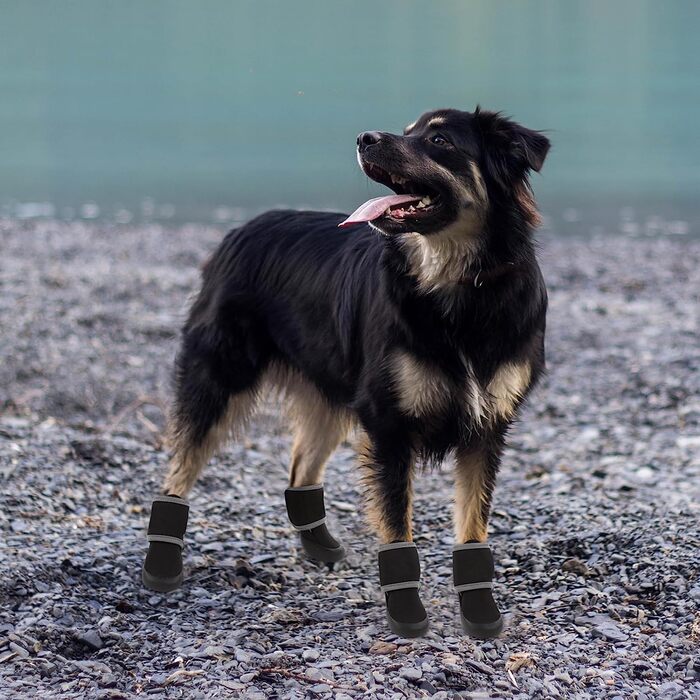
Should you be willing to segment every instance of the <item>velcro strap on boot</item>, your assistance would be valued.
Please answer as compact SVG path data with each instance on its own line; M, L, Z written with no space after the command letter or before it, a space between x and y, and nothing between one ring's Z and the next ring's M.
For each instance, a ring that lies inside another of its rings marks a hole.
M404 589L415 588L420 588L420 566L417 549L413 542L397 542L388 544L380 545L378 557L381 589L383 593Z
M148 542L164 542L184 547L184 536L188 522L189 506L187 502L177 497L171 496L160 496L153 500L148 530Z
M285 489L285 500L289 519L294 528L300 531L310 530L323 524L326 520L325 513L323 484L318 484L309 486L293 487Z
M456 592L489 588L493 588L494 566L493 557L489 545L484 543L468 543L455 546L453 550L453 580Z

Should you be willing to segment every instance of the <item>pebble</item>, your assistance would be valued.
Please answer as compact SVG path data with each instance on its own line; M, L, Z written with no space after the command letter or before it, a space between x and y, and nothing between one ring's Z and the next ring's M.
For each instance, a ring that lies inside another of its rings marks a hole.
M98 650L102 648L103 644L102 638L100 636L95 630L88 630L77 635L76 639L94 650Z
M327 693L331 691L331 687L327 684L319 683L321 684L316 684L310 687L310 689L313 693L320 694Z
M236 660L242 663L248 663L252 660L252 655L248 652L243 649L238 648L235 652L235 656Z
M346 512L356 512L357 508L356 504L341 501L335 500L337 501L331 501L331 505L335 508L341 511Z
M348 613L344 611L323 611L316 613L316 618L323 622L337 622L347 617Z
M28 650L18 644L14 642L9 642L8 646L10 650L21 658L28 658L30 654Z
M306 676L311 680L317 681L321 680L325 680L329 679L328 672L326 669L314 668L309 668L306 672Z
M369 649L370 654L380 654L384 655L393 653L397 651L398 645L394 643L381 641L376 641Z
M411 681L416 681L422 678L423 674L422 669L406 666L400 669L400 673L401 677Z

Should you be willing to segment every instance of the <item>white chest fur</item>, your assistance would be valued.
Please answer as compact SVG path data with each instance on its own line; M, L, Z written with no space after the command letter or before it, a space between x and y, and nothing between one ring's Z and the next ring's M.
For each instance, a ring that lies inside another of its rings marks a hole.
M465 376L461 385L450 380L438 368L403 351L397 351L390 359L401 411L414 417L425 417L439 413L454 399L463 404L476 424L482 426L497 419L511 419L530 382L531 370L529 363L504 363L496 371L486 387L482 386L475 375L471 363L464 358Z

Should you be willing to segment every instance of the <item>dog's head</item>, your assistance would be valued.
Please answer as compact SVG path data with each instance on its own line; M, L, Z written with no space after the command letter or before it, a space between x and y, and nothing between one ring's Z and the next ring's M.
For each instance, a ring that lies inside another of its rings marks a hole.
M478 106L474 113L447 109L428 112L406 127L402 135L373 131L360 133L357 142L358 160L362 169L370 178L387 186L397 194L371 200L360 207L343 225L366 221L386 235L408 232L430 235L463 224L466 234L485 222L491 203L511 200L526 210L534 222L535 214L527 183L529 172L541 169L550 145L548 139L540 133L521 126L497 113L480 110Z

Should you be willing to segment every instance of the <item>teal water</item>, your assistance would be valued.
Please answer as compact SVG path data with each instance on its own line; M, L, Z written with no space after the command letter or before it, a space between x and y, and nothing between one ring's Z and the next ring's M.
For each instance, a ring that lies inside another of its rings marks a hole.
M208 221L245 218L263 208L279 205L350 208L382 189L366 181L354 162L355 135L365 129L398 130L428 108L451 106L471 109L476 103L503 110L531 128L549 129L554 148L534 187L555 228L581 227L628 228L630 233L691 233L698 228L700 181L700 3L691 0L665 3L640 0L531 1L459 0L258 1L98 0L11 0L2 3L0 15L0 205L4 214L51 214L62 217L149 218Z

